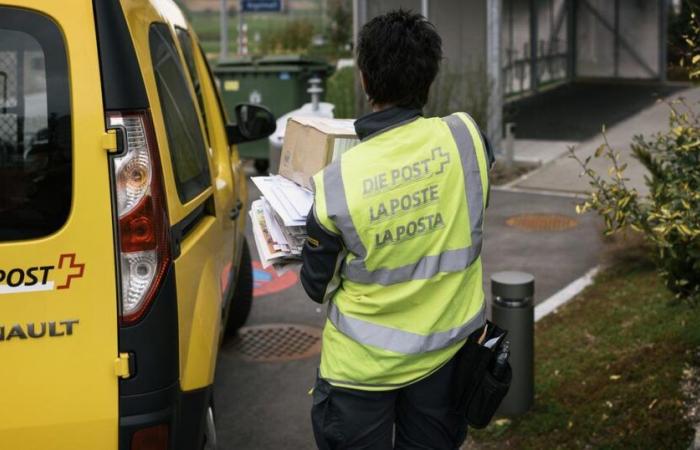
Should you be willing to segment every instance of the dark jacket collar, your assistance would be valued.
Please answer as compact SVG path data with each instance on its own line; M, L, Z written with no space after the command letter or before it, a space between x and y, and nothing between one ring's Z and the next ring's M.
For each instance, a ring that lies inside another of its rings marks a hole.
M354 124L356 132L361 141L363 141L381 132L413 120L422 115L421 109L413 109L401 107L391 107L384 110L367 114L356 120Z

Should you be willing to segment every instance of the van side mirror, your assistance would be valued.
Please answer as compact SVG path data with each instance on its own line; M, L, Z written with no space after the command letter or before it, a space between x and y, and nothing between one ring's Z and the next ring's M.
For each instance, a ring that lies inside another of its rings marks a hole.
M238 104L235 109L236 124L227 124L226 129L229 145L238 144L257 140L265 138L271 135L276 129L276 121L272 113L266 108L260 105L246 104Z

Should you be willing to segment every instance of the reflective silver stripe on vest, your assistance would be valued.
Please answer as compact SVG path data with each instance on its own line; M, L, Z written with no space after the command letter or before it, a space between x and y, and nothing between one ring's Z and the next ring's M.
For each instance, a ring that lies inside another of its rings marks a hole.
M391 269L383 268L370 271L365 268L364 261L354 260L345 266L344 274L349 279L353 281L367 284L376 283L383 285L389 285L412 280L428 279L442 272L458 272L468 267L478 258L481 248L481 241L479 245L453 250L448 250L436 255L429 255L421 258L417 262Z
M323 174L326 203L326 210L329 217L340 231L346 248L360 258L366 257L366 251L357 231L352 223L344 187L340 162L342 158L326 167Z
M389 285L414 280L431 278L441 272L457 272L465 269L475 262L481 253L484 201L480 170L472 137L465 123L456 114L442 119L448 126L458 149L464 176L464 183L469 212L471 233L471 246L463 248L448 250L436 255L425 256L413 263L395 268L380 268L373 270L367 269L365 261L367 252L353 223L349 209L343 181L341 164L342 158L328 166L324 172L324 185L328 215L341 232L346 248L357 257L344 264L343 273L347 279L358 283Z
M470 132L467 126L464 122L456 113L443 119L447 124L458 147L463 170L464 177L465 195L467 199L469 209L471 238L471 245L470 249L474 249L471 256L474 258L467 264L471 264L481 253L484 206L484 195L481 174L476 153L477 150ZM473 119L467 115L468 119L473 123Z
M450 330L424 335L372 323L343 314L334 302L329 305L328 316L333 325L342 333L359 343L403 354L418 354L442 349L467 338L470 334L483 325L485 318L485 302L483 302L479 312L472 318L463 324Z

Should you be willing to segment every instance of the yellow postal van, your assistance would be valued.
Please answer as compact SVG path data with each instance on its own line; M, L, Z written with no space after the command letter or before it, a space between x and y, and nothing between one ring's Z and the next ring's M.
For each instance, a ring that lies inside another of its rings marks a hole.
M168 0L0 0L0 450L143 450L216 448L212 390L217 353L224 330L240 327L249 312L252 289L250 258L244 238L246 185L234 144L265 137L274 131L274 118L262 107L239 105L235 125L228 124L206 61L194 33L175 4Z

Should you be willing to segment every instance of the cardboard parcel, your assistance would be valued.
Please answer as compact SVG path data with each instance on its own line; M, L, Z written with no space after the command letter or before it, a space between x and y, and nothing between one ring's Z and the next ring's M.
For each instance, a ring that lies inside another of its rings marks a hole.
M288 122L284 138L280 166L280 174L251 178L262 194L260 199L254 201L249 212L256 246L263 269L273 265L279 274L289 269L291 263L298 263L301 258L301 253L306 236L306 219L313 203L311 178L335 159L359 142L354 131L353 120L304 117L293 117Z
M336 158L359 142L354 129L354 119L336 119L305 117L292 117L287 124L283 144L280 163L279 174L306 188L311 190L311 178Z

